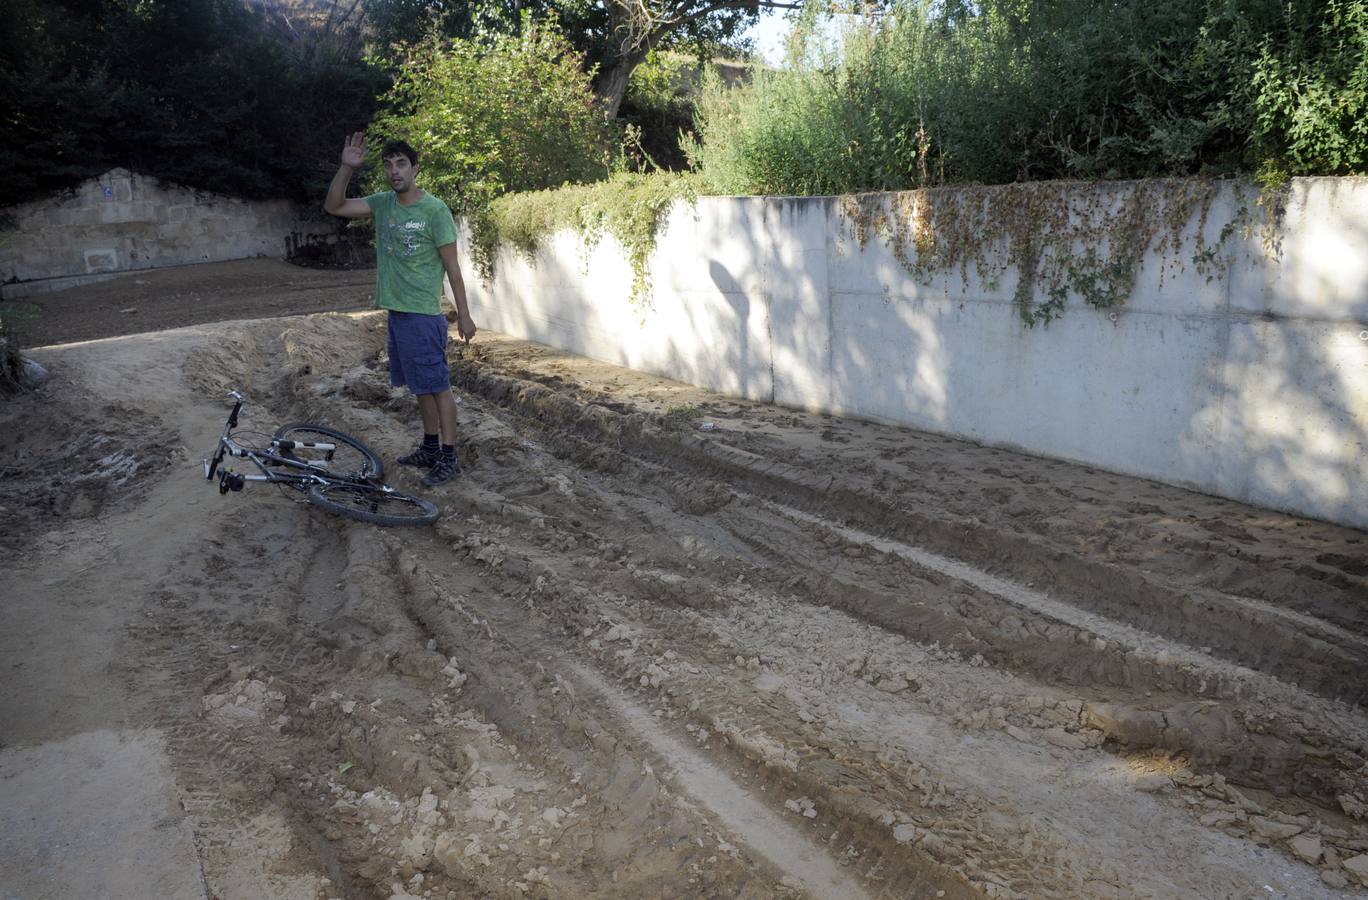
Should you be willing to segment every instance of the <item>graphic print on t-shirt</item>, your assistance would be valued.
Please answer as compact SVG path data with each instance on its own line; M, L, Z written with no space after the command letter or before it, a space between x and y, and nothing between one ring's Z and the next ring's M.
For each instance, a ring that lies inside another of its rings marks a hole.
M395 256L412 257L419 247L419 239L425 230L425 222L421 220L408 220L401 224L393 217L389 217L381 237L385 251Z

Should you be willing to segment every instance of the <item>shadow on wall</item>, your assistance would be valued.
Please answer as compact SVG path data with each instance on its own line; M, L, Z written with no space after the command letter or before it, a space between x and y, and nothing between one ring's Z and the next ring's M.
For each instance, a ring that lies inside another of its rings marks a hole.
M728 292L727 286L736 284L736 280L725 266L714 259L709 264L710 278L729 306L736 323L737 364L732 367L736 375L738 394L743 397L751 397L751 382L749 361L751 354L749 335L751 308L751 299L743 292ZM692 310L686 303L686 310L691 323L696 321ZM678 355L671 340L672 354Z
M632 311L644 319L642 352L635 366L732 395L763 401L773 400L768 309L764 273L771 250L765 244L766 203L758 198L743 198L727 204L675 204L650 265L653 287L649 307ZM706 264L707 280L702 277L702 264Z
M910 277L892 253L873 242L863 249L846 233L830 198L710 198L699 202L698 215L677 217L652 260L653 302L648 307L628 302L632 273L617 243L608 238L587 254L576 233L559 233L531 265L508 250L501 254L497 290L478 288L483 325L591 357L752 399L906 425L1179 484L1263 505L1368 528L1368 339L1368 219L1363 186L1346 186L1341 211L1324 208L1343 180L1327 185L1297 184L1321 206L1299 209L1287 230L1286 264L1276 270L1240 263L1238 276L1210 283L1191 271L1108 317L1071 298L1065 316L1048 328L1024 329L1014 304L1016 273L936 275L929 285Z
M1261 505L1282 509L1304 508L1307 497L1322 516L1368 528L1368 212L1345 207L1339 182L1319 179L1299 184L1291 203L1301 215L1295 227L1296 243L1285 247L1282 260L1265 262L1261 297L1232 297L1232 305L1245 312L1231 314L1225 358L1206 373L1215 407L1203 410L1198 417L1217 426L1218 488L1224 493Z

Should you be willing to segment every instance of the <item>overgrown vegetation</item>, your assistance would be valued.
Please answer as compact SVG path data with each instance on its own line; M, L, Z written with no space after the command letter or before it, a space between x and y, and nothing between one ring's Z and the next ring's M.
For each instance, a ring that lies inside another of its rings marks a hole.
M681 134L692 131L694 96L706 65L679 53L653 52L632 72L618 116L636 128L641 135L639 149L641 158L635 162L638 169L658 168L671 171L687 169L688 163L681 144Z
M471 226L476 267L490 278L500 240L531 247L538 238L532 209L547 223L568 221L563 212L583 194L572 186L602 181L623 164L624 135L608 120L594 96L589 75L563 34L552 25L530 27L520 36L500 35L488 44L472 40L432 40L412 48L402 74L384 100L388 110L374 122L372 148L379 149L381 138L405 138L420 151L420 180L425 189L443 198ZM506 195L524 198L510 206L496 206L497 199ZM385 188L377 179L375 189Z
M432 41L412 47L400 74L384 101L386 108L371 127L374 150L383 138L405 138L420 151L421 184L463 213L476 213L501 194L606 179L620 150L620 135L595 102L588 73L582 69L579 58L558 28L548 24L530 28L519 36L498 36L489 45L474 40Z
M555 228L577 228L590 244L611 233L631 256L637 298L646 294L646 264L668 202L700 193L809 195L908 192L885 204L857 196L840 204L848 227L863 238L877 232L918 278L970 266L991 281L994 267L1019 266L1018 304L1027 323L1049 322L1072 295L1101 308L1125 300L1146 250L1179 249L1167 239L1179 214L1206 217L1210 191L1168 179L1189 175L1258 177L1276 210L1278 190L1293 175L1368 172L1368 0L888 0L834 52L813 39L820 3L806 3L787 68L759 71L749 84L722 79L701 60L728 47L757 13L753 2L679 0L546 2L363 0L350 5L288 0L266 5L233 0L11 0L0 19L0 182L10 203L45 194L118 165L192 186L245 197L284 196L316 204L333 172L339 136L370 121L372 139L405 136L422 152L422 184L469 219L479 267L488 275L500 240L530 252ZM949 185L1011 185L1053 179L1083 179L1095 186L1069 188L1086 208L1066 208L1056 187L940 190ZM1212 245L1199 240L1191 262L1207 271L1220 270L1233 220ZM683 167L688 160L697 176L639 173Z
M579 233L587 249L594 247L605 234L612 235L625 251L633 272L632 299L642 301L649 298L649 259L658 238L665 214L675 200L695 201L697 193L695 176L665 173L646 175L621 172L604 182L545 191L505 195L492 203L488 228L475 233L474 260L485 277L492 275L494 255L503 241L532 257L556 231L571 229Z
M798 48L797 66L762 74L740 92L709 84L699 103L699 139L691 148L696 161L720 191L771 194L845 193L913 188L948 183L992 183L1080 177L1105 179L1254 173L1274 186L1292 175L1368 172L1368 0L902 0L885 19L855 31L837 58Z
M1107 309L1121 305L1132 290L1143 258L1152 251L1161 261L1160 278L1189 265L1209 279L1222 276L1234 260L1228 239L1247 225L1253 197L1247 197L1232 219L1208 238L1208 220L1220 183L1209 179L1151 179L1125 182L1046 182L985 187L925 188L901 193L851 195L841 199L840 212L851 237L862 247L877 235L914 279L927 286L939 275L956 272L966 284L975 277L986 292L996 292L1009 266L1018 272L1013 294L1022 322L1031 327L1060 317L1071 294L1093 308ZM1185 258L1184 247L1194 248Z
M202 189L249 198L276 196L317 203L333 174L339 137L369 121L385 82L384 73L364 60L359 21L330 16L288 22L274 7L223 0L6 0L0 16L0 188L5 204L40 197L118 166Z
M812 22L798 29L790 67L762 73L740 90L708 82L698 103L698 138L687 147L709 190L724 193L853 195L873 191L903 191L894 197L846 196L842 216L861 243L877 232L913 275L923 281L958 268L967 277L970 267L991 289L1006 266L1017 267L1016 301L1025 324L1050 323L1072 295L1099 309L1125 302L1146 252L1158 253L1166 266L1190 265L1212 278L1230 265L1228 238L1253 226L1254 209L1262 206L1264 240L1271 245L1286 183L1292 175L1341 175L1368 172L1368 0L974 0L902 0L886 16L852 32L834 56L810 39ZM1205 231L1216 184L1172 177L1191 175L1252 177L1262 185L1262 197L1247 196L1210 241ZM1187 259L1180 250L1185 227L1194 250Z

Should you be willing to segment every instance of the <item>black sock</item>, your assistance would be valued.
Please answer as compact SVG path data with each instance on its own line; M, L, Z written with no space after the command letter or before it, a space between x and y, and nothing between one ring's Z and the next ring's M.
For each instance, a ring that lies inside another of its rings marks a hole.
M422 446L424 450L437 451L439 447L439 434L425 434L423 438Z
M456 453L454 445L448 444L441 444L441 450L442 456L447 459L454 460L456 457Z

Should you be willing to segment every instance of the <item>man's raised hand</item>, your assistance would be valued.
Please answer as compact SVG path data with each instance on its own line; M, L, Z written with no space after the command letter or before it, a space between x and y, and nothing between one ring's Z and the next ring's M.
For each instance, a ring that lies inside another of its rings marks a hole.
M341 165L354 169L359 168L365 161L365 137L363 132L355 132L346 140L341 156Z

